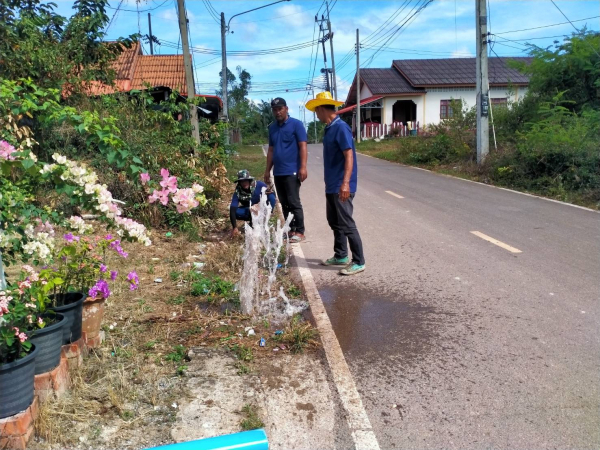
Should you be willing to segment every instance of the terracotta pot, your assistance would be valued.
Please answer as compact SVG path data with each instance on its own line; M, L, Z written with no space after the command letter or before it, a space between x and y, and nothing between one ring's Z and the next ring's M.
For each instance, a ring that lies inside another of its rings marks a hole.
M87 297L83 303L82 322L82 331L86 333L86 340L93 342L95 338L99 335L104 314L105 304L105 299L101 298L95 299L91 297Z

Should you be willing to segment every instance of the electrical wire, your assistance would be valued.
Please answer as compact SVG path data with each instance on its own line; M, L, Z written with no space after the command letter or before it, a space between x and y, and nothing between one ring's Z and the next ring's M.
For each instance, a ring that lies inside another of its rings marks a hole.
M220 24L220 21L210 7L209 8L208 0L202 0L203 3L205 7L209 14L217 24Z
M581 32L573 23L556 4L554 0L550 0L552 3L571 25L577 32L577 33L581 34ZM588 42L588 44L595 54L600 57L600 55L596 49Z
M571 23L572 26L574 21L575 22L579 22L594 19L599 18L600 16L594 16L592 17L585 18L583 19L579 19L567 22L553 24L542 26L524 29L507 31L495 33L495 35L514 33L533 30L546 28L563 25Z
M153 8L142 10L137 10L121 9L121 11L130 12L141 13L146 12L153 11L159 8L160 8L170 0L165 0L164 2L159 5ZM116 8L106 5L107 8L115 10L119 9L118 7Z
M295 44L283 47L268 49L245 51L227 51L227 55L236 56L255 56L273 54L289 52L307 48L320 41L308 41L301 43ZM211 49L200 47L194 47L189 50L198 53L212 55L221 55L221 50ZM175 44L174 42L166 41L162 41L162 46L174 48Z
M108 30L112 24L119 12L124 0L120 0L118 7L115 10L115 12L109 22L103 33L104 35L105 36L108 31Z

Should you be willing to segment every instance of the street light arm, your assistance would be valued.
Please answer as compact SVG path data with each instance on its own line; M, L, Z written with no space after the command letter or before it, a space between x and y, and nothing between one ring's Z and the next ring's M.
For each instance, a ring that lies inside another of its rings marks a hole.
M227 24L227 31L229 31L229 27L231 20L235 17L260 9L279 3L287 1L292 1L290 0L278 0L278 1L265 5L246 11L233 15L229 20Z

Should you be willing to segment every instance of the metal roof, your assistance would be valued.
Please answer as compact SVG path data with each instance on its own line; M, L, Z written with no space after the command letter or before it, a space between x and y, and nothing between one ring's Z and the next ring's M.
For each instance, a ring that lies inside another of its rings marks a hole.
M476 58L450 58L448 59L416 59L394 60L393 65L408 81L414 87L443 86L471 86L476 84ZM509 61L517 61L529 64L533 58L527 57L493 57L488 59L488 76L490 85L529 84L529 78L516 69L509 67Z
M421 88L416 88L412 86L408 82L394 67L382 69L381 68L367 69L360 69L361 86L365 83L373 95L408 94L421 94L425 91ZM356 98L355 79L348 94L346 104L355 104Z
M384 97L382 96L372 96L360 101L361 106L366 104L380 99ZM346 107L337 111L338 116L339 115L353 110L356 108L356 104L354 104L354 105Z

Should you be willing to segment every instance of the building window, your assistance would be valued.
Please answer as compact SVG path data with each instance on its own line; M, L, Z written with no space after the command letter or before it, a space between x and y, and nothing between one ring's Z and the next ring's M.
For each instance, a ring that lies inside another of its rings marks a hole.
M461 107L462 103L461 100L440 100L440 119L448 119L453 117L453 105L456 107Z
M495 106L507 106L507 98L492 98L491 101L492 105Z

